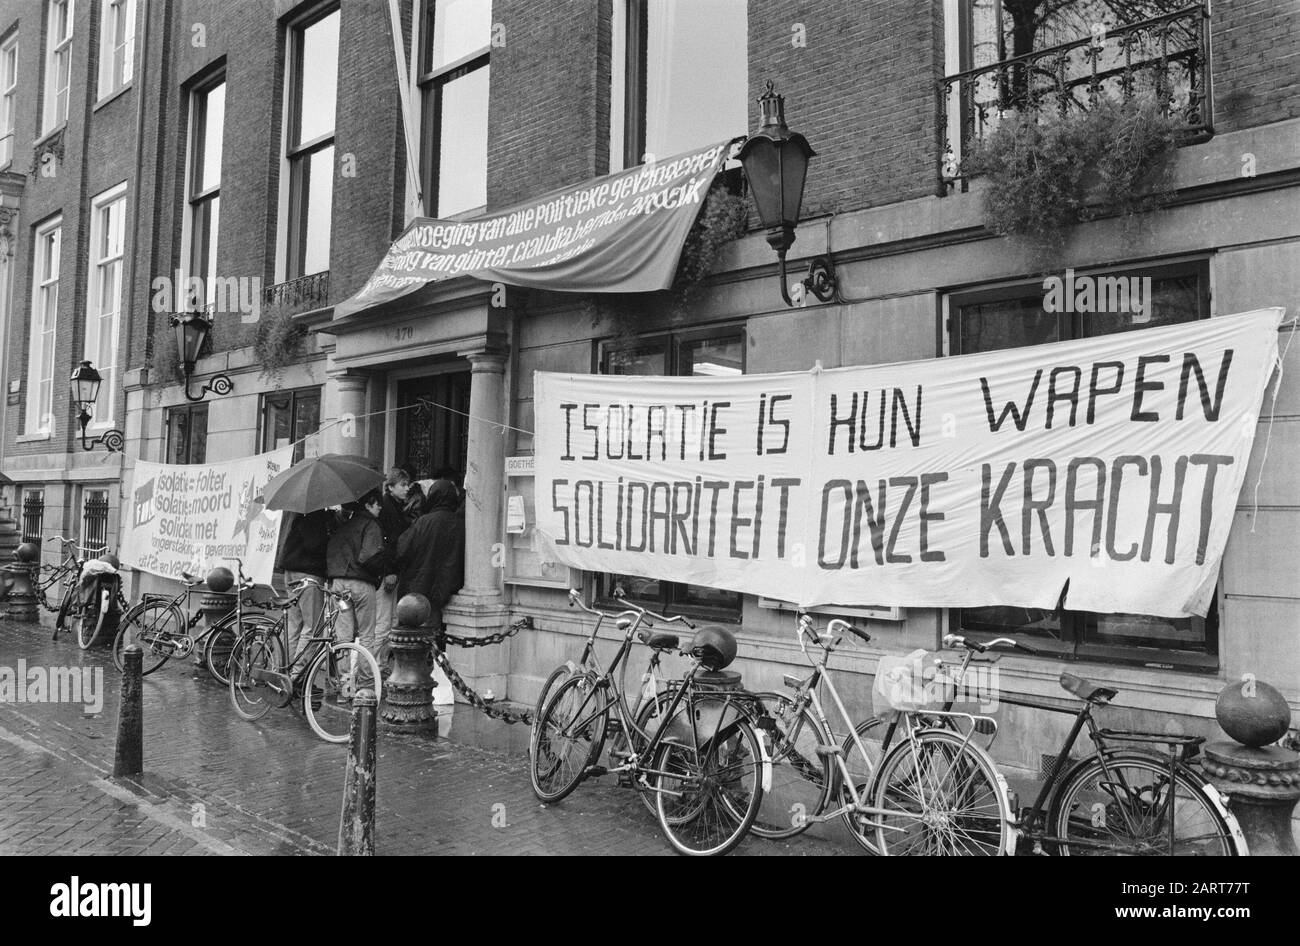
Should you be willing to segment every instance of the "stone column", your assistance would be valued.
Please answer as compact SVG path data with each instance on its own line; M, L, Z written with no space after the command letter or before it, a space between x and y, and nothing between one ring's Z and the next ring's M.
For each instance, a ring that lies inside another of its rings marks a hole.
M367 445L367 406L366 392L368 381L367 376L351 373L331 374L331 380L336 386L338 394L338 422L333 428L333 436L328 440L329 448L321 451L343 454L366 456L368 452Z
M480 637L498 631L508 622L508 611L503 601L499 545L502 541L501 509L504 484L505 438L502 434L505 411L504 371L506 355L502 353L478 353L467 356L471 364L471 387L467 469L465 473L466 505L465 586L442 611L447 631L457 636ZM505 698L509 669L509 643L481 648L448 647L447 656L454 668L479 693Z

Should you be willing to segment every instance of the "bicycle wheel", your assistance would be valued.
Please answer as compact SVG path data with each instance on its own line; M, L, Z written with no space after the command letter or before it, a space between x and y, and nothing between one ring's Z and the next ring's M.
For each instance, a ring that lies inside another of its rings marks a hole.
M1106 753L1104 767L1097 756L1083 761L1064 777L1048 807L1048 823L1054 836L1069 839L1056 845L1058 855L1236 856L1239 852L1233 834L1196 773L1180 768L1176 773L1172 794L1167 760L1135 752ZM1173 829L1172 846L1170 835L1171 820Z
M255 629L275 634L281 657L284 653L283 643L279 636L277 623L269 618L254 616L245 616L237 633L233 617L227 621L221 622L208 633L205 639L202 658L205 667L212 677L223 686L228 686L230 682L227 669L235 642L245 632ZM285 662L282 658L277 666L283 666Z
M771 839L789 838L802 833L810 824L809 818L824 811L835 781L836 771L826 758L817 754L817 746L830 744L830 738L809 704L797 708L795 701L784 693L760 693L754 695L775 722L775 729L770 733L771 777L770 788L764 791L763 803L750 830L758 836Z
M994 856L1009 853L1011 834L1006 786L987 754L960 734L941 730L924 730L897 744L882 760L873 791L873 806L888 811L877 816L876 843L881 855L964 855Z
M112 661L119 672L124 669L123 650L127 644L134 643L140 646L143 652L143 675L148 675L163 666L173 654L171 641L184 634L184 620L181 614L166 601L149 601L137 605L126 614L112 645Z
M762 755L757 736L747 721L738 720L722 729L716 736L697 747L674 741L665 743L659 750L654 767L659 773L656 777L657 811L661 827L670 843L679 853L699 856L722 855L733 849L751 828L763 801L762 772Z
M887 729L879 717L871 716L855 727L855 731L869 757L865 759L852 735L846 736L841 746L841 754L851 782L860 800L871 805L871 789L882 753L880 745ZM878 854L874 816L853 809L853 795L834 762L830 763L835 774L839 806L843 809L841 817L847 830L859 846L871 854Z
M75 585L69 585L65 589L56 617L52 639L57 641L59 633L68 631L70 618L75 598Z
M598 758L603 747L609 708L591 675L579 674L566 680L555 689L537 721L530 739L530 777L535 797L544 802L559 801L571 793L581 780L583 772Z
M74 605L70 613L70 629L75 632L78 647L82 650L88 650L98 640L106 618L109 602L105 600L105 595L110 593L101 588L95 588L93 599L82 606Z
M671 701L671 693L664 691L656 694L653 699L647 699L639 709L635 721L638 728L650 736L658 729ZM656 795L649 783L651 776L645 776L646 784L641 783L642 776L634 776L634 785L643 804L652 815L657 815ZM643 741L638 734L632 734L635 745L639 754L644 748Z
M333 644L322 649L308 671L303 687L303 710L309 724L318 736L330 743L347 743L350 734L352 713L352 695L350 691L352 679L351 666L354 660L364 660L369 663L377 702L381 701L381 681L378 665L368 650L362 645L350 642Z
M547 700L550 694L559 683L576 673L576 665L571 661L567 661L553 670L544 682L535 704L533 716L534 722L539 718Z
M241 635L232 649L227 668L229 690L233 707L240 717L249 721L260 720L272 707L285 704L284 693L275 689L265 676L265 671L279 671L283 669L282 649L277 636L255 629Z

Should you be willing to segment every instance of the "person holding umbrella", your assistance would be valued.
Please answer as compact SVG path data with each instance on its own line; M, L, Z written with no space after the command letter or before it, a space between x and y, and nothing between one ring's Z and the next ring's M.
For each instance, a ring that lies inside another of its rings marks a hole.
M329 540L326 557L331 590L351 594L351 608L340 612L335 631L339 641L355 641L375 655L377 646L375 638L379 588L389 559L379 518L383 500L378 490L372 490L351 504L352 518L337 528ZM354 690L373 686L375 682L363 676L354 681Z
M306 578L311 578L323 585L326 580L326 549L335 519L331 509L322 509L303 514L290 514L292 520L276 566L283 570L285 583L291 587ZM305 625L309 632L315 627L323 606L323 596L320 586L308 583L288 612L286 628L288 655L292 660L306 644L306 638L300 633Z

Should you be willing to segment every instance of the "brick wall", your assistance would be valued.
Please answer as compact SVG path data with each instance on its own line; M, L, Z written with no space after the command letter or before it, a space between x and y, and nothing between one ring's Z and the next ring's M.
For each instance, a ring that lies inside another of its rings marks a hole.
M1216 131L1231 131L1270 123L1300 116L1300 10L1300 0L1231 0L1214 4L1211 18L1214 96L1214 122Z

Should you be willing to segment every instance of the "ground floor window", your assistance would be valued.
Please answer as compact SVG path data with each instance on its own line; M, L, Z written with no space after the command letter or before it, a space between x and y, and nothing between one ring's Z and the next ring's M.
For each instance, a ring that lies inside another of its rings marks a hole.
M170 409L167 415L167 462L174 464L195 464L205 462L208 419L208 404L194 404Z
M730 327L639 337L602 346L600 361L601 373L621 375L730 376L744 374L745 337L742 327ZM598 597L611 600L618 586L624 590L628 599L663 613L689 613L739 621L741 616L742 597L740 593L684 583L675 583L634 576L604 575L599 577Z
M107 488L85 488L82 493L81 545L88 556L96 556L107 550L109 503L109 493Z
M303 459L305 451L305 438L319 429L321 400L321 391L319 386L301 389L263 394L260 413L261 425L260 448L261 452L271 451L290 444L294 444L293 463Z
M45 505L45 492L43 488L27 488L23 491L22 506L22 541L26 543L34 543L39 546L43 541L43 520Z
M1060 274L1061 283L1048 285L1042 280L983 290L954 293L947 298L949 352L958 355L1090 337L1209 318L1208 263L1198 262L1101 272L1083 271ZM1206 616L1177 619L1135 614L1116 614L1004 607L953 609L949 615L955 631L982 637L1002 636L1023 637L1037 649L1050 651L1056 657L1128 663L1165 668L1218 669L1218 602ZM1083 282L1070 282L1081 277L1094 280L1086 297ZM1057 304L1091 298L1087 305Z

